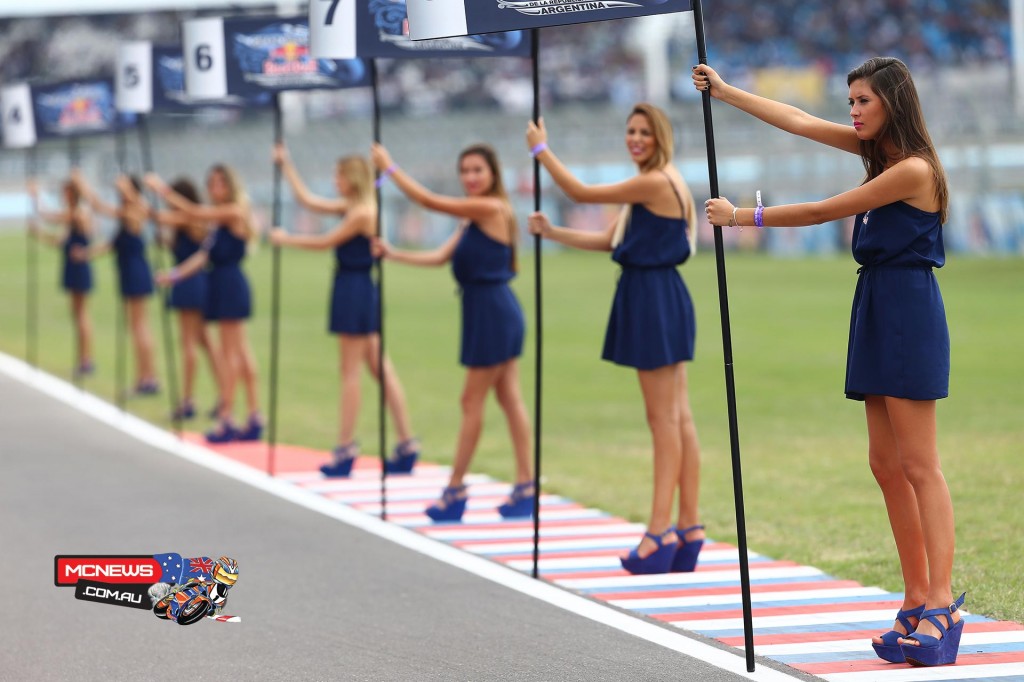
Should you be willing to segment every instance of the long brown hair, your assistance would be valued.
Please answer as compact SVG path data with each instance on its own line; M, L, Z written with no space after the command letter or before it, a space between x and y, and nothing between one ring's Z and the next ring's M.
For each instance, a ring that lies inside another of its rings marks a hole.
M901 60L890 57L874 57L848 73L848 86L858 80L864 80L881 101L886 112L886 119L876 139L860 141L859 146L867 181L883 173L890 161L897 161L914 156L924 159L931 167L934 177L941 223L947 220L949 196L947 179L926 125L917 91L908 68ZM895 151L896 157L891 160L885 150L890 145Z
M374 190L374 174L370 162L364 157L356 155L341 157L337 163L337 171L352 185L355 203L365 204L376 208L376 194Z
M512 261L512 272L518 272L517 250L518 234L516 218L509 196L504 184L499 160L496 151L489 144L478 143L463 149L459 155L457 165L460 171L463 159L468 156L477 155L484 159L492 174L493 181L491 186L484 195L500 198L505 203L508 209L508 229L511 237Z
M657 170L661 170L672 163L674 151L674 132L669 116L660 108L650 103L642 102L634 105L626 121L636 115L642 115L648 120L656 143L656 150L647 161L639 167L641 173ZM692 253L696 252L696 241L697 219L696 206L691 192L688 186L684 181L679 193L688 204L685 217L687 221L687 235Z

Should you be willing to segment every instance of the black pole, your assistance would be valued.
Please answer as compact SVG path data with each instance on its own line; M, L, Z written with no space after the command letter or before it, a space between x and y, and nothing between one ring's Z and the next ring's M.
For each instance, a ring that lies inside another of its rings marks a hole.
M270 386L268 428L268 463L267 472L270 477L275 475L277 432L277 410L280 314L281 266L281 247L276 245L273 247L272 270L271 352L270 363ZM274 163L272 218L273 228L281 224L282 201L281 196L282 170L280 165ZM274 141L276 145L283 142L283 118L280 100L280 93L274 93Z
M540 235L534 235L535 319L535 380L534 403L534 461L533 554L532 577L539 578L540 511L541 487L542 410L542 340L542 240ZM531 55L533 98L533 121L539 123L541 105L539 72L540 30L534 27L531 31ZM539 159L533 158L533 188L534 210L541 211L541 176Z
M721 225L713 227L715 246L724 360L733 479L741 586L744 641L747 670L752 673L755 669L751 598L739 438L731 332L724 248ZM702 97L711 197L719 197L719 191L710 92L706 90L702 92ZM699 64L707 64L707 56L701 0L692 0Z
M117 298L115 333L115 403L123 412L126 408L126 360L125 337L127 332L125 311L126 301L122 295L119 287L115 287L115 294ZM115 133L116 162L119 173L124 173L126 165L126 142L123 130L119 127ZM116 257L114 261L115 273L117 270ZM120 281L116 275L114 281Z
M26 360L30 366L37 367L38 358L38 237L30 228L27 232L27 283L26 308ZM27 150L26 157L26 177L28 182L34 182L37 169L36 149L32 147ZM30 207L30 220L34 218Z
M68 148L69 162L72 170L77 169L80 164L80 149L77 137L71 136L68 139ZM79 345L76 340L73 347L73 369L72 374L73 382L80 390L82 387L82 375L79 371L82 359L79 352Z
M378 443L381 471L380 485L381 503L380 519L386 520L386 482L387 478L386 455L386 389L384 369L385 353L384 312L384 282L383 259L377 259L375 266L378 292L378 307L377 311L379 328L378 359L378 418L379 424ZM369 59L373 101L373 137L375 143L381 143L381 119L377 64L375 59ZM376 234L379 239L383 237L382 224L382 192L379 180L380 174L379 168L376 172L376 199L377 203Z
M182 417L179 413L178 406L179 398L169 302L170 294L169 290L158 296L167 376L168 392L174 431L180 438L182 431ZM153 158L147 118L145 114L138 114L138 132L144 173L153 172L155 168ZM159 271L164 271L164 261L160 238L160 226L154 218L152 221L155 265ZM152 206L156 207L156 196L151 193L150 199Z

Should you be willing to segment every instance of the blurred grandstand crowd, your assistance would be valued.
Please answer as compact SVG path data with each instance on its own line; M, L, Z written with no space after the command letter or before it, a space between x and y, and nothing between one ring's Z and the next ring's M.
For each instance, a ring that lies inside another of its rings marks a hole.
M756 3L745 0L706 0L705 18L710 60L735 78L765 66L814 67L826 76L844 73L871 55L894 55L906 60L915 72L1010 59L1009 0L862 0L856 3L810 2L803 0L778 0ZM150 13L124 16L92 16L0 21L0 81L9 82L31 77L51 79L75 78L110 72L118 44L127 36L162 43L177 43L182 14ZM549 103L580 102L627 104L642 96L643 64L636 50L635 23L623 20L547 30L543 35L543 90ZM529 65L523 60L412 60L381 64L388 85L383 93L385 106L422 113L498 105L509 111L525 111L531 99ZM692 26L678 17L665 17L676 23L669 45L673 70L684 73L694 59ZM673 97L692 97L688 78L676 80Z

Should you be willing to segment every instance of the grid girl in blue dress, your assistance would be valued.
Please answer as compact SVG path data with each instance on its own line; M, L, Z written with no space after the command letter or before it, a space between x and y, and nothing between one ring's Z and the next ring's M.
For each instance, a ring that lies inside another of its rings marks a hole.
M543 121L528 124L527 146L567 196L576 202L626 204L618 220L599 231L582 231L553 226L542 212L530 216L530 232L575 248L612 252L612 258L622 267L609 320L602 358L637 370L653 444L654 486L648 529L638 546L622 559L623 568L632 573L694 572L705 535L699 517L700 449L689 401L685 361L693 360L696 330L692 301L677 268L688 259L695 247L694 203L686 182L672 165L673 133L667 114L653 105L642 103L635 106L627 119L625 144L639 174L616 184L587 186L578 180L550 149ZM676 524L672 522L674 497L680 490Z
M206 270L208 278L205 318L218 324L220 341L218 352L219 383L219 426L205 435L210 443L260 440L264 424L259 409L256 362L247 337L245 324L252 311L251 294L248 281L241 267L253 230L250 202L244 186L234 170L224 164L212 166L207 176L207 192L210 203L206 205L197 204L176 192L155 174L147 174L146 183L174 208L197 220L207 223L207 237L201 249L181 264L159 278L161 284L170 285ZM236 427L233 418L235 388L240 379L244 385L248 408L248 420L244 427Z
M92 215L81 203L81 195L75 183L69 180L62 185L63 210L49 211L41 209L38 185L34 179L28 183L28 191L32 199L35 216L45 222L65 226L65 234L55 235L42 229L34 219L30 224L30 229L36 238L62 250L61 286L69 295L76 337L76 360L74 373L79 376L91 374L94 370L92 351L93 330L87 304L93 285L92 269L89 263L71 259L73 249L88 248L93 230Z
M515 275L516 221L503 181L496 153L488 145L474 145L462 151L458 159L458 171L466 197L450 197L432 193L394 164L385 147L374 145L371 155L374 165L413 201L427 209L452 215L462 221L453 235L437 249L424 252L400 251L378 241L379 255L404 263L423 266L440 266L451 261L453 273L460 286L462 309L461 363L467 368L461 401L462 418L450 480L439 501L425 512L436 521L459 521L466 507L467 493L464 481L482 430L485 400L492 389L506 417L516 462L515 485L509 497L497 510L505 517L531 516L535 494L530 459L530 425L520 388L518 358L521 353L526 325L518 302L508 283Z
M208 295L208 276L205 269L177 282L172 286L167 303L178 315L183 377L181 402L172 417L179 419L192 419L195 415L194 387L200 349L206 354L215 382L219 376L218 356L206 328L206 322L204 314ZM200 250L207 234L206 222L190 216L183 211L173 209L153 212L153 218L161 227L165 228L164 243L170 245L175 261L175 265L179 267ZM171 189L197 205L200 201L199 193L192 181L182 178L172 182Z
M379 378L380 330L378 315L379 292L370 272L375 260L371 253L371 241L375 234L378 211L372 166L365 157L349 156L338 160L334 180L340 197L334 199L317 196L309 191L282 144L274 148L274 160L281 168L300 204L310 211L343 219L329 232L317 235L293 235L276 228L271 234L271 240L275 245L317 250L334 249L335 263L328 326L330 333L338 335L342 389L339 412L339 441L333 452L335 460L320 469L327 476L348 476L359 451L354 435L361 402L360 370L364 365L375 380ZM383 366L387 400L399 441L394 453L386 462L388 473L411 473L418 456L418 445L413 436L403 387L389 359L385 357Z
M134 176L121 175L114 181L120 204L116 205L104 201L89 185L77 169L71 176L83 198L87 200L95 212L118 221L118 230L109 242L73 249L70 258L78 260L91 260L112 250L115 254L121 298L123 302L136 361L136 394L151 395L158 392L155 365L155 346L148 318L148 300L154 290L153 276L145 252L144 229L150 208L141 194L141 182Z
M709 66L693 67L695 87L780 129L861 156L867 175L860 187L823 201L783 206L736 208L724 198L709 199L705 207L712 224L792 227L817 224L856 215L852 254L860 265L851 318L845 391L848 398L865 402L871 468L883 494L905 582L905 598L892 630L872 640L876 654L884 660L930 666L955 663L963 622L958 611L965 596L953 601L951 585L955 535L951 497L940 467L937 445L936 400L948 396L950 344L943 303L933 269L944 265L942 226L948 214L948 182L926 126L915 86L906 65L894 58L872 58L848 74L851 126L821 120L790 106L751 94L729 85Z

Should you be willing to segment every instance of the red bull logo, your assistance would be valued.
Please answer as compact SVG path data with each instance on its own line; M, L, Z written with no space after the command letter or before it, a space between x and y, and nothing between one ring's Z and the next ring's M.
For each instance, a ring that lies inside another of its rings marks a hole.
M62 108L59 118L59 126L64 127L75 127L95 125L103 123L103 114L95 100L85 97L76 97Z
M310 58L308 46L290 41L271 50L263 64L263 72L267 75L286 75L315 73L319 70L316 60Z

